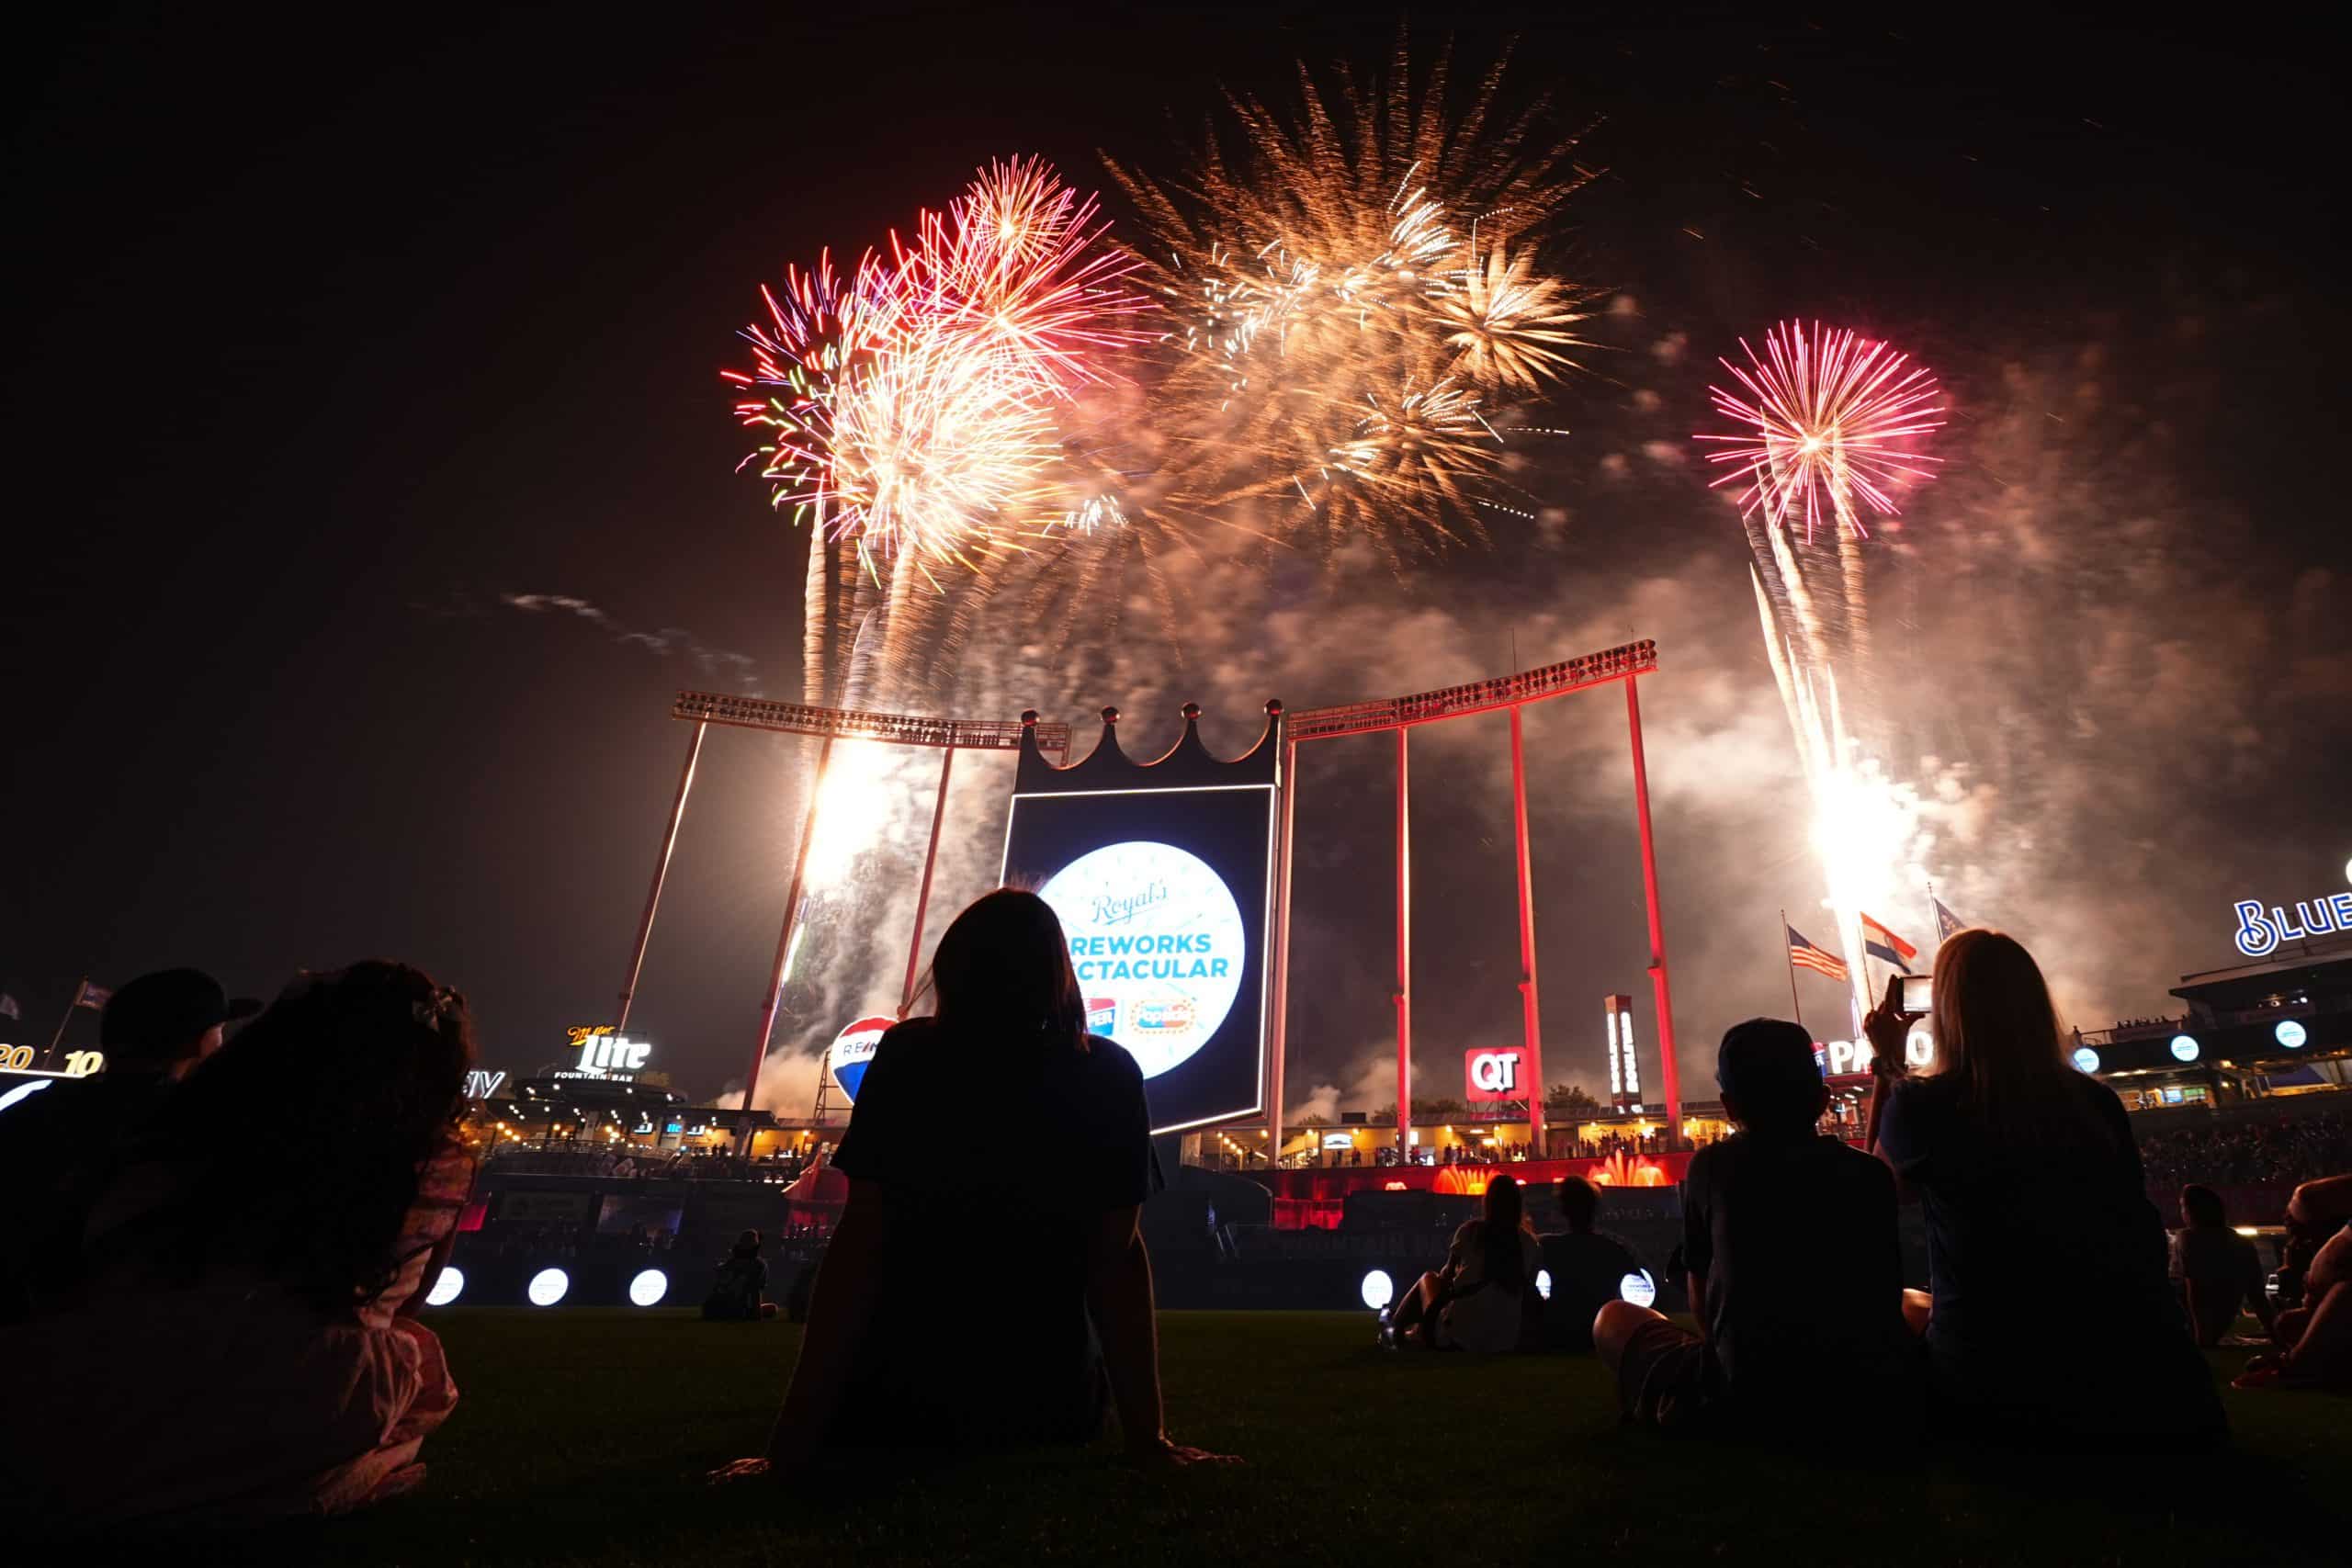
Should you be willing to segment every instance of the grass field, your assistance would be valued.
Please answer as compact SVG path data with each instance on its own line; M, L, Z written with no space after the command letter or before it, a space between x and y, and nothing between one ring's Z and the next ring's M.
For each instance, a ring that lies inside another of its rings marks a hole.
M2201 1461L2044 1456L1997 1462L1954 1454L1892 1456L1864 1411L1826 1451L1700 1444L1619 1427L1603 1374L1589 1359L1401 1356L1374 1350L1366 1314L1166 1314L1163 1354L1171 1431L1183 1439L1245 1456L1244 1468L1143 1476L1109 1453L996 1453L928 1475L843 1467L797 1491L704 1487L704 1471L759 1449L798 1338L790 1325L704 1325L687 1314L483 1309L435 1314L465 1393L460 1408L425 1450L432 1474L424 1491L364 1517L165 1557L397 1564L1023 1562L1533 1562L1574 1560L2113 1563L2341 1560L2306 1543L2322 1522L2352 1517L2352 1403L2316 1396L2229 1394L2235 1450Z

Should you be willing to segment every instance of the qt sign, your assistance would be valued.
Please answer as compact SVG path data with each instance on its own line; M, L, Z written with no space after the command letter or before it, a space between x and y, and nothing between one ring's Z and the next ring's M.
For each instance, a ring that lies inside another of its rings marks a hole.
M1520 1047L1474 1050L1465 1053L1465 1099L1472 1103L1488 1103L1522 1098L1522 1052Z

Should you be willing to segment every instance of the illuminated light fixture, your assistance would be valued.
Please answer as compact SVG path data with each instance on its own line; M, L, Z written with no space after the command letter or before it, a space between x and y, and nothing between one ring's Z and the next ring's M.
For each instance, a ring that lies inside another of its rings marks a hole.
M1384 1269L1374 1269L1364 1274L1360 1284L1360 1297L1366 1309L1378 1312L1387 1307L1395 1298L1395 1287L1393 1278Z
M431 1306L443 1306L455 1302L460 1295L467 1280L461 1269L454 1267L443 1266L425 1299L425 1304Z
M640 1307L650 1307L659 1304L666 1294L669 1282L666 1273L657 1269L647 1269L637 1274L632 1280L628 1288L628 1296L632 1304Z
M1634 1305L1645 1308L1651 1307L1657 1298L1657 1286L1646 1269L1637 1269L1623 1276L1620 1282L1619 1294L1621 1299Z
M1538 1269L1534 1278L1534 1284L1540 1299L1546 1301L1551 1299L1553 1289L1552 1277L1548 1269Z
M2086 1075L2095 1074L2101 1068L2101 1058L2097 1051L2087 1046L2082 1046L2073 1052L2071 1057L2072 1064L2079 1071Z
M531 1304L543 1307L554 1305L563 1300L568 1292L570 1282L568 1275L562 1269L551 1267L539 1271L531 1278L526 1288L526 1296Z
M2186 1063L2197 1060L2200 1054L2200 1045L2194 1036L2185 1033L2174 1035L2170 1043L2170 1053L2177 1060Z
M2291 1049L2299 1049L2308 1042L2308 1032L2303 1024L2294 1020L2282 1020L2274 1027L2274 1037L2280 1045Z

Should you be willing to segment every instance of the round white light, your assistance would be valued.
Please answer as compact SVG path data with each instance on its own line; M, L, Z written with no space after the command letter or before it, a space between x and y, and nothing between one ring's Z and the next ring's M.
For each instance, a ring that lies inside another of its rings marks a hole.
M2196 1060L2200 1053L2199 1043L2192 1036L2182 1032L2173 1037L2170 1043L2170 1051L2175 1058L2184 1063Z
M1534 1280L1535 1287L1540 1298L1546 1301L1551 1299L1553 1289L1553 1280L1548 1269L1538 1269Z
M2077 1070L2086 1075L2098 1073L2101 1065L2101 1058L2097 1051L2087 1046L2082 1046L2073 1052L2071 1061Z
M567 1293L570 1282L567 1272L558 1268L548 1268L534 1274L526 1288L527 1300L536 1306L551 1306L560 1302Z
M1646 1308L1654 1303L1657 1294L1656 1283L1645 1269L1623 1275L1620 1282L1620 1296L1622 1300L1635 1305Z
M665 1272L657 1269L648 1269L637 1274L630 1282L628 1293L632 1304L641 1307L650 1307L659 1303L665 1296L669 1281Z
M2294 1020L2285 1020L2278 1022L2274 1028L2274 1037L2280 1045L2291 1049L2301 1048L2307 1043L2308 1033L2304 1025Z
M463 1272L455 1267L445 1266L441 1269L425 1299L425 1304L432 1306L446 1305L457 1300L463 1291L466 1281Z
M1363 1278L1360 1286L1360 1296L1365 1307L1375 1312L1381 1311L1389 1305L1395 1295L1394 1280L1386 1271L1375 1269L1367 1272Z

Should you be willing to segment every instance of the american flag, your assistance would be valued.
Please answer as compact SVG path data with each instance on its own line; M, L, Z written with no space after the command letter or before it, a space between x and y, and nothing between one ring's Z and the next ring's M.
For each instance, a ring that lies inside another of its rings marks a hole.
M110 988L98 986L84 980L78 991L73 1006L98 1010L103 1010L111 998L112 993Z
M1791 926L1786 929L1789 944L1789 959L1792 964L1808 968L1837 981L1843 982L1849 978L1848 966L1841 959L1815 944Z

